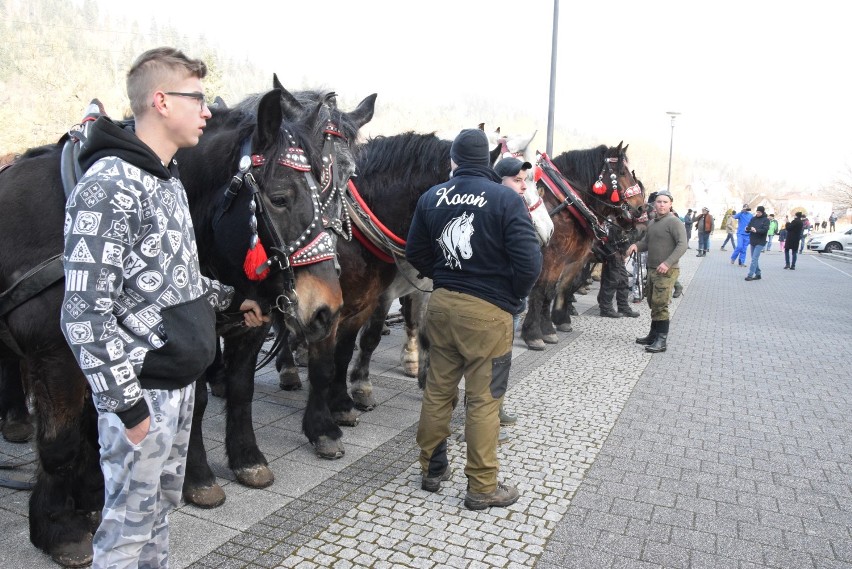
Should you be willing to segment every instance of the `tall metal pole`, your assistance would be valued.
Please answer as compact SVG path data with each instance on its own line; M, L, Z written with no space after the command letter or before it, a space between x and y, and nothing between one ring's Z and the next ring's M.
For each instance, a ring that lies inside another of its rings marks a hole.
M671 192L670 184L671 176L672 152L673 146L673 135L675 123L676 116L680 114L679 112L667 112L667 114L671 116L671 126L670 147L670 151L668 167L668 173L666 191Z
M553 148L553 140L555 97L556 68L557 54L558 23L559 5L559 0L554 0L553 22L552 43L550 81L548 117L546 147L546 151L549 156L552 156Z

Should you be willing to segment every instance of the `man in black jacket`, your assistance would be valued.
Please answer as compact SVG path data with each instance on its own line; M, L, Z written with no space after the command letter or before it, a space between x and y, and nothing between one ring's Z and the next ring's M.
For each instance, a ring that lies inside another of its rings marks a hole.
M749 244L751 259L751 263L749 267L749 273L745 280L750 281L762 279L759 264L759 260L761 253L767 242L767 236L769 229L769 220L766 216L764 206L757 206L755 214L747 226L746 231L750 236Z
M803 237L803 229L802 212L796 212L794 219L786 224L787 236L785 243L785 264L784 269L796 270L795 269L800 241ZM792 252L792 264L790 257L790 252Z
M513 337L512 315L517 313L540 273L542 259L539 242L523 199L500 184L501 179L490 166L488 141L481 129L462 130L451 146L452 179L427 191L418 202L406 244L406 257L421 274L433 280L433 291L427 308L426 331L430 341L430 363L423 396L417 440L421 449L422 489L433 492L439 489L441 480L449 480L446 446L452 410L457 402L460 379L465 376L467 463L468 488L464 503L468 509L478 510L493 506L506 507L519 499L515 487L498 483L497 445L499 429L498 411L507 387Z
M600 287L597 299L601 317L619 318L623 316L635 318L640 314L629 307L629 295L630 291L629 280L630 276L625 267L623 255L630 243L625 231L613 223L608 223L608 232L609 242L605 245L596 244L592 249L597 259L602 262L600 281ZM613 309L613 297L615 297L617 309Z

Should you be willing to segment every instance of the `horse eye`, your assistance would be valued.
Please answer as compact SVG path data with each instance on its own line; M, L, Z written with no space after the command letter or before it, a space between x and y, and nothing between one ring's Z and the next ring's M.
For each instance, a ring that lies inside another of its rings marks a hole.
M290 206L290 201L287 196L283 195L275 195L270 197L269 202L275 207L284 208Z

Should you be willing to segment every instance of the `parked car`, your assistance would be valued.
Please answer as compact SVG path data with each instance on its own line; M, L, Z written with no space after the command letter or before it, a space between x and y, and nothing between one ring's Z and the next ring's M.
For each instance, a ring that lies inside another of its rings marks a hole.
M810 238L807 245L808 250L820 252L832 252L842 250L852 251L852 228L845 231L822 234L817 234Z

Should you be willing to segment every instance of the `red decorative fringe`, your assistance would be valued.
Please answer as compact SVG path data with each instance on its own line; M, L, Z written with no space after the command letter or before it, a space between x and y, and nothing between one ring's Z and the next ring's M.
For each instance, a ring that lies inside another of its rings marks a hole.
M265 279L270 272L268 268L258 275L256 269L268 260L267 254L261 242L259 240L254 249L250 249L247 253L244 263L244 272L249 280L258 281Z

